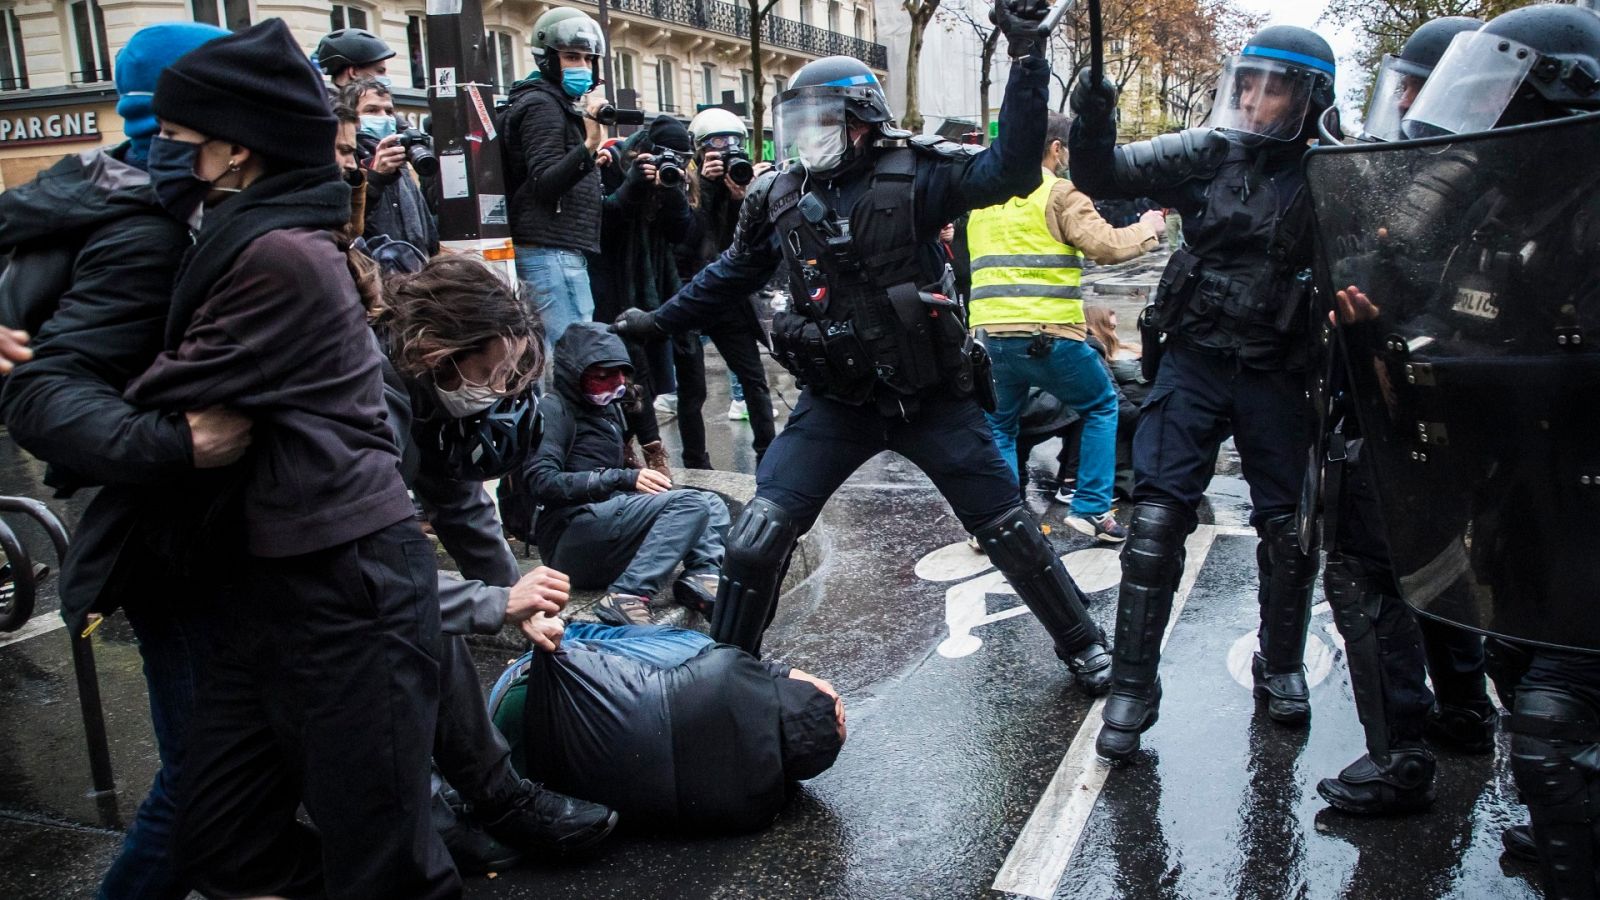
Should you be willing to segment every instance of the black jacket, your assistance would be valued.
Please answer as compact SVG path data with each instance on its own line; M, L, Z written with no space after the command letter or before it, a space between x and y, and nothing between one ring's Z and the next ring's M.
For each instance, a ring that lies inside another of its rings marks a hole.
M512 87L509 106L501 117L512 238L518 247L552 247L590 253L599 253L601 221L601 176L585 141L584 120L562 88L541 78L524 79Z
M610 322L625 308L655 310L680 288L677 253L682 245L692 240L695 223L684 189L656 187L643 177L642 168L627 162L626 152L639 146L645 136L642 131L627 140L621 160L602 173L603 184L601 253L591 262L590 273L595 303L595 321Z
M369 240L381 235L409 243L430 257L439 250L438 232L434 214L421 187L410 176L409 167L403 167L394 173L384 175L367 168L365 172L367 187L366 192L364 237ZM365 167L369 165L378 141L369 135L359 133L357 138Z
M122 399L121 392L131 378L144 370L162 347L175 274L190 241L188 230L158 207L144 172L121 161L125 147L67 157L29 183L0 194L0 250L11 253L11 263L0 283L0 322L32 332L35 357L14 369L0 393L0 413L17 443L49 465L45 482L66 491L89 485L107 485L83 512L62 570L62 613L70 627L80 628L90 609L108 610L126 598L106 589L114 570L139 564L142 574L128 576L130 586L162 584L175 595L178 587L147 550L128 546L129 524L145 504L171 504L172 484L193 474L189 433L184 415L136 409Z
M542 507L535 525L535 538L543 558L548 559L566 524L578 508L633 489L638 473L624 465L624 416L618 401L599 408L582 396L579 384L580 375L590 366L631 366L623 340L600 324L581 321L570 326L555 345L554 391L541 402L544 432L540 447L529 464L523 481Z

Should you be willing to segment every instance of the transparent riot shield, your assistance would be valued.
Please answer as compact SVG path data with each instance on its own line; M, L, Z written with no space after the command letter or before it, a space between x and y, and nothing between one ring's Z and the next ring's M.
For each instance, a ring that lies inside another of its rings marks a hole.
M1360 451L1375 468L1392 559L1405 599L1421 613L1487 633L1557 647L1600 652L1600 119L1594 114L1515 128L1426 140L1331 147L1314 151L1307 160L1327 293L1355 285L1372 301L1362 321L1339 326L1364 444Z

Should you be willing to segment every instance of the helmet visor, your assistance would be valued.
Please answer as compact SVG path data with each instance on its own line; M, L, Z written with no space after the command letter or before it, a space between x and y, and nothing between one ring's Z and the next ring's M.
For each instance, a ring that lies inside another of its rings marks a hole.
M597 23L584 16L563 20L550 27L546 37L546 45L558 51L575 51L598 56L605 55L605 39Z
M1385 141L1402 140L1401 122L1413 106L1428 78L1427 72L1420 67L1391 55L1386 55L1378 72L1366 113L1362 135L1366 140Z
M1530 47L1497 35L1478 33L1464 33L1455 37L1402 122L1402 132L1406 138L1420 138L1445 134L1461 134L1491 130L1499 119L1540 56Z
M1221 73L1207 126L1270 139L1288 141L1301 137L1317 74L1306 67L1286 61L1259 56L1235 55L1227 61Z
M843 161L848 145L846 121L846 97L835 89L807 87L785 92L776 104L774 134L776 150L782 162L797 161L813 172L830 172Z

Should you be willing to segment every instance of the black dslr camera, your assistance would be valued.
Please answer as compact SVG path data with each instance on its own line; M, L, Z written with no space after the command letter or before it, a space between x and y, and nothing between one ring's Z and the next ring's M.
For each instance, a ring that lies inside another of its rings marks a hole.
M725 162L728 177L736 184L742 187L748 185L755 177L753 164L745 151L741 149L731 149L723 152L723 158Z
M684 183L684 159L674 151L666 148L658 147L653 154L653 163L656 167L658 182L662 187L676 187Z
M437 172L439 167L438 161L433 151L432 137L419 129L409 128L398 134L398 144L406 150L408 162L420 175L431 176Z

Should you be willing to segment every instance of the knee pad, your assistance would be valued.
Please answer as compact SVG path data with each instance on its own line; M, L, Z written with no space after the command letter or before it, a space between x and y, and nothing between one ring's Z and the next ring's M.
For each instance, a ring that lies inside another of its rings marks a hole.
M1084 598L1031 513L1019 505L1003 516L977 529L974 534L994 565L1006 576L1009 583L1055 641L1058 654L1065 658L1092 643L1103 643L1103 634L1088 615Z
M995 520L976 529L973 533L989 558L1000 571L1008 573L1035 573L1048 567L1057 557L1032 514L1023 507L1018 506Z
M1260 550L1264 552L1274 579L1286 584L1301 585L1310 585L1315 578L1317 563L1315 555L1303 553L1300 547L1297 523L1293 514L1270 517L1263 522L1259 530L1261 541Z
M1532 650L1527 646L1492 637L1486 640L1484 648L1486 672L1503 706L1514 710L1517 700L1517 689L1532 663Z
M759 653L762 636L775 610L786 561L798 537L796 521L793 516L777 504L758 496L750 501L726 538L724 562L717 601L712 614L711 635L716 641L732 644L752 653Z
M776 568L790 551L798 536L794 517L780 506L761 497L756 497L749 502L728 533L726 544L726 567L733 568L767 567Z
M1370 589L1369 581L1361 575L1359 567L1338 556L1330 556L1324 570L1324 592L1340 632L1347 642L1356 642L1364 638L1375 629L1380 613L1378 608L1379 596Z
M1139 504L1134 510L1130 523L1130 534L1121 558L1124 582L1142 587L1155 588L1174 587L1185 563L1184 541L1195 526L1195 517L1172 508L1153 504Z

